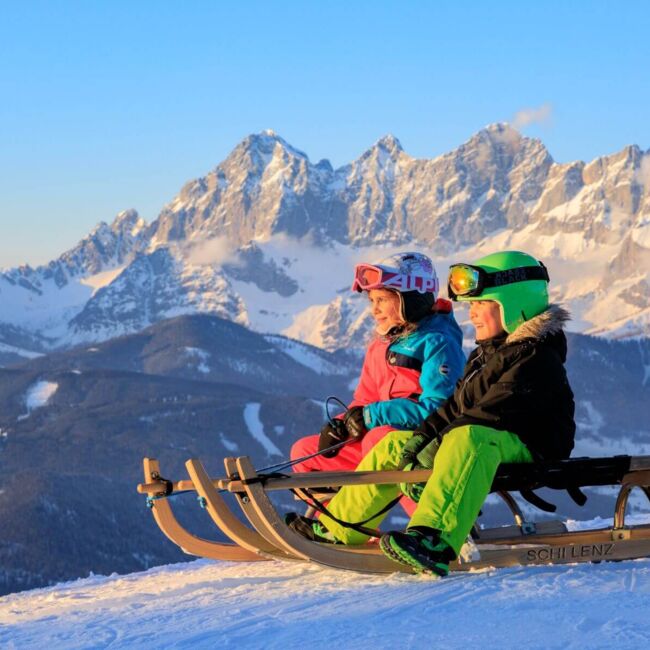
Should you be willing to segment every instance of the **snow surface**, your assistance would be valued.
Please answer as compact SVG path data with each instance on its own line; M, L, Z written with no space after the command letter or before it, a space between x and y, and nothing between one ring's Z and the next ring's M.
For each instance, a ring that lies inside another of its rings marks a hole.
M39 288L40 293L36 295L17 284L13 285L4 278L0 277L0 289L3 298L0 304L0 322L12 324L29 330L46 332L48 336L56 337L61 336L67 331L67 321L80 312L84 305L92 296L96 288L92 286L84 285L78 280L73 280L60 289L52 278L43 282Z
M28 412L30 412L38 408L45 406L57 390L58 388L58 384L53 382L43 381L38 381L27 390L25 398L25 402Z
M297 341L280 336L266 335L265 340L277 346L295 361L319 374L333 375L340 374L344 374L349 370L345 367L335 365L324 358L315 350Z
M43 356L43 354L24 349L4 343L0 342L0 353L11 353L30 359L34 359Z
M252 436L258 441L269 455L273 455L284 456L283 452L269 439L264 430L264 427L259 417L260 407L260 403L247 403L244 409L244 419L247 427Z
M199 359L196 365L197 370L205 374L209 374L211 370L207 363L211 356L209 352L200 348L190 347L185 347L186 354L190 357Z
M124 576L95 577L0 598L0 647L9 650L47 648L69 650L99 648L231 649L235 650L309 648L314 650L359 647L384 648L554 648L561 649L596 648L639 649L650 645L650 559L612 563L514 568L453 575L442 580L400 574L373 576L320 568L311 564L282 562L232 563L201 560Z
M224 434L220 431L219 436L221 443L228 452L233 453L239 453L239 447L236 443L231 440Z

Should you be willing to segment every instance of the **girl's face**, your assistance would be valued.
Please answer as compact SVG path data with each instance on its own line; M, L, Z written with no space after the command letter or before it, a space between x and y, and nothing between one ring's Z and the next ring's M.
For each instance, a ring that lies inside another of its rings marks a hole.
M501 334L504 330L501 322L500 307L498 303L494 301L470 301L470 318L475 328L477 341L486 340Z
M399 296L395 292L384 289L373 289L368 292L371 313L376 323L376 331L381 335L385 334L392 328L405 322L401 319L400 311L401 305Z

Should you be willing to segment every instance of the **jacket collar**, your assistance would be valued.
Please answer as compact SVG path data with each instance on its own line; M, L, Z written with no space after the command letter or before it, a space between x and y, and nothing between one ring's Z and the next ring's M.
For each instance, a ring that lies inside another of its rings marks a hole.
M547 309L521 325L505 339L506 344L516 343L525 339L542 339L551 334L556 334L563 330L566 322L570 320L570 315L568 311L559 305L555 304L551 304Z
M479 348L482 350L483 354L488 355L488 356L494 353L506 340L506 334L502 333L494 337L476 342Z

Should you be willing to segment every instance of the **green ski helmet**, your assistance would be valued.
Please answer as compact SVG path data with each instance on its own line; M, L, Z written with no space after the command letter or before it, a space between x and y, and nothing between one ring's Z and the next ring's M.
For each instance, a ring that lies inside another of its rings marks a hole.
M522 324L547 309L549 303L547 286L549 281L547 269L542 263L526 253L514 251L505 251L486 256L478 260L473 264L455 264L450 267L448 286L449 297L456 301L468 301L489 300L496 301L500 306L502 326L506 332L512 333Z

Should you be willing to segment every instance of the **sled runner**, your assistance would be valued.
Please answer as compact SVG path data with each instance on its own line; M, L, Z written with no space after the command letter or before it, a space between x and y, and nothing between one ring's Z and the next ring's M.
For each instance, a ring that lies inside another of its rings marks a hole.
M257 473L248 457L225 459L226 477L210 479L198 459L189 459L186 464L190 479L174 482L161 478L157 461L144 459L146 483L138 485L138 492L147 495L156 522L168 538L188 553L214 559L241 561L272 559L314 562L325 566L367 573L410 572L409 567L396 564L382 554L376 544L350 546L313 542L297 534L286 525L269 498L269 491L290 490L314 500L318 489L369 483L414 483L426 481L432 471L318 472L286 475ZM481 559L458 560L449 567L453 571L464 571L490 567L556 563L592 562L650 557L650 525L625 526L625 513L630 491L637 486L650 499L650 457L617 456L610 458L587 458L535 464L505 464L500 467L491 490L499 493L514 515L515 525L484 530L476 528L473 536ZM554 511L554 506L537 496L533 490L544 487L566 490L579 505L586 499L579 488L604 485L620 485L612 527L571 532L560 522L527 522L510 493L518 490L526 500L547 511ZM234 544L213 542L193 536L180 525L172 513L168 500L173 493L195 491L214 523ZM249 525L244 524L231 510L219 491L233 494Z
M266 559L237 544L229 544L210 541L193 535L186 530L178 521L174 515L167 498L172 492L166 493L170 488L169 483L160 477L158 460L145 458L143 462L144 468L145 481L154 481L148 485L157 486L157 490L151 492L151 496L147 503L151 510L154 518L160 529L169 539L180 547L185 553L212 559L240 561L254 561Z

